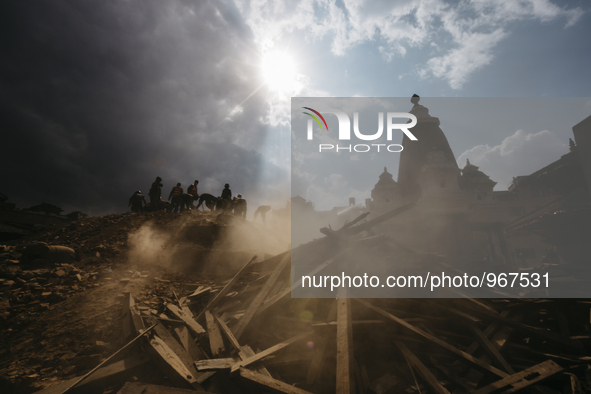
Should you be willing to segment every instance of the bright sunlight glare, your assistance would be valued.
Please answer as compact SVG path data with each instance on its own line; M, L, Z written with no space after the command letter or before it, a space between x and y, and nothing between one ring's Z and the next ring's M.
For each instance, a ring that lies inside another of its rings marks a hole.
M262 74L269 88L280 93L291 93L296 84L296 76L297 78L296 68L292 58L287 54L283 52L273 52L263 55L261 67Z

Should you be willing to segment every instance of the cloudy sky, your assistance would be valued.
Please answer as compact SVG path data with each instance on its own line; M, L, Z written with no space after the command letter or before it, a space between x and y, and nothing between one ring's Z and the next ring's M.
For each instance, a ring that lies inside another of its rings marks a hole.
M163 178L165 196L174 184L200 179L200 191L218 195L227 181L234 192L243 192L251 207L264 203L283 205L290 195L290 97L349 96L410 97L414 92L424 97L591 97L590 59L591 5L586 1L394 1L329 0L311 1L69 1L3 2L0 6L0 131L0 190L21 208L44 202L94 214L125 212L129 196L138 188L146 193L157 174ZM562 127L530 130L500 129L464 137L454 136L453 126L441 124L459 161L468 156L502 186L511 175L526 174L558 158L565 151L572 126L591 112L591 105L574 114L571 123ZM544 146L544 155L532 147ZM508 144L519 149L503 149Z

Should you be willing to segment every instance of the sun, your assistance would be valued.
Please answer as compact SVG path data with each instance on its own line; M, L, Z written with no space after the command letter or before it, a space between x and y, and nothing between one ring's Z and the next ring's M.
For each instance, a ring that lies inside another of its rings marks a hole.
M262 75L269 89L276 91L279 93L290 93L296 89L297 79L297 75L296 66L291 56L284 52L275 51L277 52L270 52L263 55L261 65L261 69Z

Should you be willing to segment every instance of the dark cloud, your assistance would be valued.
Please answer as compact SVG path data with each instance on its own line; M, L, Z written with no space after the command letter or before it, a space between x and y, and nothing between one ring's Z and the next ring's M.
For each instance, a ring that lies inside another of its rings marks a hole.
M284 177L283 171L267 162L259 151L269 131L258 121L268 109L263 94L257 93L229 118L231 111L261 84L257 66L259 61L251 35L232 4L202 1L96 1L74 2L50 0L25 2L4 2L0 7L0 124L2 139L0 147L1 190L22 208L45 201L71 210L78 209L94 214L123 211L134 189L146 191L157 174L164 178L165 192L178 181L186 185L195 178L203 181L201 190L218 194L224 183L229 182L234 190L254 194L264 171L267 181L278 181Z

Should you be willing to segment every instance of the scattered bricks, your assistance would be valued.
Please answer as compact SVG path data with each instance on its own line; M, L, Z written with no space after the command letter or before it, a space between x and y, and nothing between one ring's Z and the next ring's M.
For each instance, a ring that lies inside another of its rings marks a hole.
M62 269L58 270L53 274L57 277L60 278L61 278L65 276L66 275L66 271Z
M44 292L40 295L42 295L42 297L48 297L53 294L51 293L53 292Z
M80 274L76 274L75 276L77 280L81 282L83 280L81 275Z

